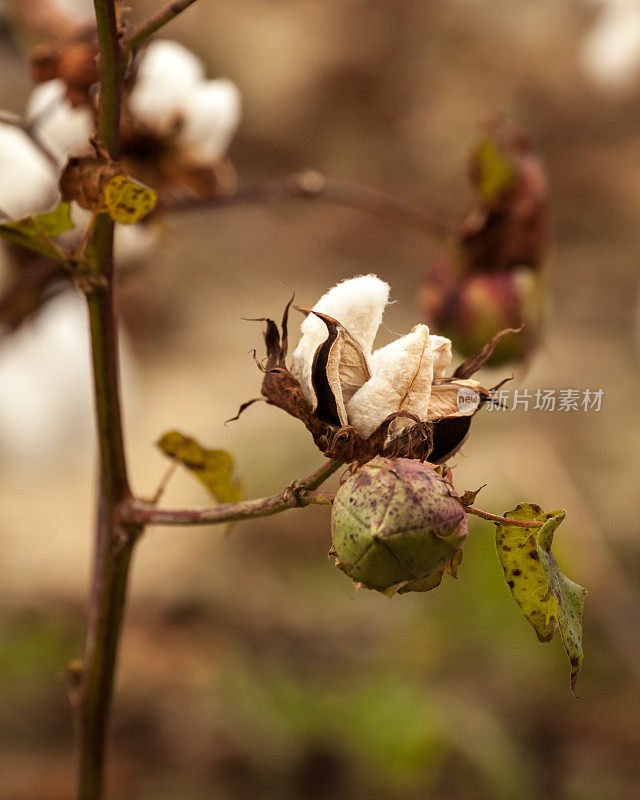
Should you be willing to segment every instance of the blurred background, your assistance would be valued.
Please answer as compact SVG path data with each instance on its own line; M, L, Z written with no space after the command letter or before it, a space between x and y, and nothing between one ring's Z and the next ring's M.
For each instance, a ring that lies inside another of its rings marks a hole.
M640 560L637 519L639 355L640 67L640 24L634 4L556 0L347 0L243 0L219 5L201 1L164 31L203 58L209 77L229 76L242 90L243 120L228 153L242 183L308 168L383 189L456 223L473 200L466 165L482 121L499 111L528 133L544 159L550 183L553 244L546 275L546 319L543 344L525 369L516 366L514 388L605 389L600 412L481 412L474 421L471 438L452 463L458 489L485 487L475 505L499 514L526 500L568 512L555 544L563 571L585 587L585 666L574 698L570 691L566 658L558 641L541 646L510 596L495 553L492 525L473 519L458 581L446 578L436 591L393 598L354 589L330 562L328 509L313 507L223 529L149 529L136 553L113 718L110 797L140 800L210 800L346 798L374 800L492 800L515 797L554 800L630 800L639 794ZM395 303L388 308L377 342L382 345L421 320L417 296L428 266L443 248L421 232L319 199L169 214L160 219L162 243L146 268L123 274L119 293L127 329L126 434L133 484L140 495L152 495L167 465L153 444L166 429L178 428L234 455L248 498L276 493L323 461L301 424L263 403L225 427L241 402L258 395L260 377L249 352L262 346L262 328L241 317L279 316L293 286L301 304L310 305L335 281L371 271L390 283ZM7 800L67 800L73 796L72 726L63 666L81 654L91 552L95 457L84 420L89 400L69 431L54 417L30 445L0 451L0 798ZM25 56L6 25L0 32L0 108L22 112L31 87ZM209 504L209 497L191 477L178 471L166 494L167 505ZM43 405L61 389L45 347L49 370L34 390ZM160 4L134 0L130 17L139 22ZM481 374L485 386L513 374L508 366ZM88 376L72 381L88 399Z

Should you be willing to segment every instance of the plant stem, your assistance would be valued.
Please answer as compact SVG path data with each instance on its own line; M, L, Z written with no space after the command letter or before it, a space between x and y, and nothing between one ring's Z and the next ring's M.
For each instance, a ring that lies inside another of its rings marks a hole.
M119 389L119 371L116 322L113 305L113 222L105 215L99 215L95 221L89 242L92 270L87 296L90 328L96 419L99 455L98 513L84 659L79 691L78 714L79 759L78 796L80 800L100 800L104 795L104 767L106 742L118 646L125 607L128 574L133 548L142 527L121 521L120 508L130 496L124 449ZM118 36L114 0L95 0L101 70L100 113L100 136L112 159L117 157L123 60Z
M190 210L200 208L219 208L244 204L279 201L298 198L305 199L320 199L365 211L375 215L384 217L442 240L447 240L455 234L455 229L421 207L375 189L350 182L327 178L313 169L276 179L247 185L230 194L207 197L193 197L164 204L168 211Z
M161 10L139 25L132 33L125 37L123 43L126 49L131 50L135 48L157 31L180 14L187 8L195 2L195 0L174 0Z
M292 491L289 487L279 495L234 503L228 503L210 507L189 509L160 509L152 505L141 502L132 502L123 508L123 515L128 521L140 525L148 524L174 526L213 525L241 520L261 518L283 512L289 509L302 507L313 504L332 504L334 494L329 492Z
M343 465L338 460L329 462L307 478L293 483L278 494L271 497L216 505L211 507L191 509L159 509L152 503L131 499L122 507L122 519L139 526L148 524L178 526L201 525L208 524L215 525L239 520L260 518L277 514L292 508L302 507L313 504L332 504L334 493L314 491Z
M539 521L523 521L511 519L497 515L469 506L465 508L466 513L501 524L507 524L511 526L530 528L536 528L540 527L544 524Z

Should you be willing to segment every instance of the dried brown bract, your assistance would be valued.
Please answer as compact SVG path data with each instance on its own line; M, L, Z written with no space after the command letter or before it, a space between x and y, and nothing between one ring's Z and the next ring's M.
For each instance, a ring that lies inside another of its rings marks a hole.
M398 405L398 410L386 415L367 436L350 421L346 408L353 396L371 377L367 356L357 339L336 319L323 313L304 308L297 309L306 315L312 314L323 321L328 334L314 352L311 374L312 400L308 399L299 380L287 365L289 314L293 298L286 305L280 329L272 319L262 317L253 321L265 321L266 359L256 362L264 375L261 388L262 397L243 403L235 420L251 404L263 399L301 421L310 432L318 448L329 458L362 464L379 455L390 458L408 458L442 464L459 450L468 437L472 415L489 399L489 392L470 378L488 359L499 342L509 331L504 331L487 344L483 351L460 366L452 377L435 379L430 386L431 412L422 418ZM459 406L461 393L476 397L475 406L470 410Z

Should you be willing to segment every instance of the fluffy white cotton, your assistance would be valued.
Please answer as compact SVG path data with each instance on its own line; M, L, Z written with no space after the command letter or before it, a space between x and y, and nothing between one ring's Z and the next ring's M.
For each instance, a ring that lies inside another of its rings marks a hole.
M34 145L22 130L16 127L0 124L0 211L15 219L48 209L56 201L58 194L56 173L49 161Z
M366 358L370 356L374 339L381 322L384 310L388 302L390 286L372 274L343 281L332 288L314 305L313 309L337 319L361 345ZM302 336L292 358L291 371L300 382L305 396L309 402L313 403L313 393L311 385L311 371L313 358L318 346L327 339L327 328L323 321L310 314L301 325Z
M423 419L427 418L433 375L433 357L428 327L420 323L409 333L375 352L371 360L372 377L356 393L347 405L348 422L355 427L361 435L368 437L388 415L400 411L407 411ZM400 419L392 424L391 432L397 435L404 428L415 423Z
M444 378L452 360L452 345L451 340L445 337L437 335L429 335L430 343L433 356L433 380Z
M640 2L636 0L608 0L603 6L601 13L584 41L581 56L582 65L586 73L596 82L606 87L617 88L630 84L637 78L640 67Z
M73 108L65 97L65 83L59 79L54 79L36 86L32 92L27 107L27 121L34 121L38 136L42 142L63 164L68 156L81 155L90 149L89 139L95 130L91 111L86 107Z
M202 81L185 94L181 105L183 113L183 127L181 131L181 138L185 145L190 148L197 159L206 162L217 161L223 157L239 124L241 116L241 99L239 90L232 81L225 79L219 79L208 81Z
M162 132L169 132L177 117L183 116L183 106L185 99L204 78L204 68L202 62L186 48L176 42L165 40L155 40L146 49L142 55L138 66L136 83L129 100L131 110L140 119L148 125Z
M86 458L86 454L93 446L93 405L88 320L85 300L77 291L65 291L48 302L35 318L26 322L14 333L4 337L0 342L0 450L3 460L47 468L63 459ZM133 368L126 341L120 336L121 353L126 384L131 384ZM123 395L128 399L132 395L125 384Z
M177 42L169 40L155 39L145 49L140 59L137 69L138 80L154 80L160 83L164 81L176 84L181 84L184 90L204 78L205 73L202 61L194 54L185 47Z

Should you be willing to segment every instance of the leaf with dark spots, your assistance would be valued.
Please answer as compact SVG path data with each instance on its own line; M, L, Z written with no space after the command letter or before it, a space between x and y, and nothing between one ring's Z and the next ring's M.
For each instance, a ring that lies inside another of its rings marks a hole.
M483 367L491 357L496 348L505 336L512 334L519 333L523 330L522 326L518 328L507 328L495 334L484 346L481 350L466 360L457 367L453 375L454 378L466 379L470 377Z
M537 549L539 560L546 575L549 587L549 595L556 599L558 606L558 622L560 633L571 667L571 687L575 694L575 686L583 661L582 634L582 623L585 589L563 575L551 551L555 531L565 518L565 512L562 511L550 517L540 529L537 538Z
M512 511L505 514L507 518L522 521L540 521L542 525L536 528L527 528L501 523L496 529L496 546L509 588L525 616L534 628L541 642L550 641L558 628L571 666L571 687L573 692L583 661L582 636L582 618L585 590L562 574L551 551L554 533L565 517L565 511L545 513L536 504L520 504Z
M214 450L205 448L193 438L185 435L178 431L171 431L164 434L157 442L158 448L167 456L177 461L189 470L207 489L217 502L223 503L240 501L243 496L242 484L236 471L232 456L224 450Z

